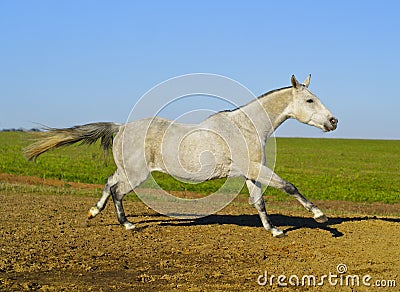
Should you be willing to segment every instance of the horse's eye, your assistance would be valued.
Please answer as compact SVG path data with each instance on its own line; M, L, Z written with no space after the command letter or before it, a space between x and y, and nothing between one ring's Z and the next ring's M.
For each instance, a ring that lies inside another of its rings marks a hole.
M308 103L313 103L315 101L313 99L309 99L305 101Z

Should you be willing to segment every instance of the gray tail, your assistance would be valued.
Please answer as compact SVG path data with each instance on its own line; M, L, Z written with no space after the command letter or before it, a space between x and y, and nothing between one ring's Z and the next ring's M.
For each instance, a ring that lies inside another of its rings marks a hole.
M28 160L34 160L43 153L52 149L80 142L84 144L92 144L101 138L101 145L106 153L110 148L112 144L114 134L118 133L121 125L119 124L108 122L100 122L98 123L94 123L61 129L50 128L46 128L44 132L37 133L37 141L23 149L24 154Z

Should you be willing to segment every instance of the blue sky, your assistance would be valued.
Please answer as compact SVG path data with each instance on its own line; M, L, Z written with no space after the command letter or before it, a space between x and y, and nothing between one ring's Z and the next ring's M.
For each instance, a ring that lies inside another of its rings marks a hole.
M237 80L257 95L290 84L290 75L295 74L301 82L310 72L312 76L310 88L339 119L338 131L323 134L320 130L292 121L285 122L277 132L278 136L366 138L381 139L400 139L398 124L400 101L398 86L400 62L400 1L394 1L43 1L5 1L0 1L0 128L36 127L35 122L55 127L64 127L96 121L109 121L124 122L137 100L151 88L161 82L178 75L198 72L218 74Z

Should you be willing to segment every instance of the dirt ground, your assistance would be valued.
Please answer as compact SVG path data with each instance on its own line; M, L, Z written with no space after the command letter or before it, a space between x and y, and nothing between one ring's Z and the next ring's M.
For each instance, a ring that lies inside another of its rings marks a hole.
M138 227L130 232L116 224L117 220L111 204L97 217L89 221L86 218L88 209L96 202L95 198L46 194L16 194L3 191L0 195L0 291L22 291L26 290L57 291L225 291L308 290L315 285L322 291L397 291L400 284L400 218L395 216L375 216L370 214L384 208L383 204L367 205L332 202L318 202L320 207L331 217L328 223L323 226L314 222L308 212L292 207L297 203L291 201L268 204L268 208L272 221L286 232L286 237L278 239L274 238L262 228L256 210L242 199L238 199L217 214L197 220L181 220L159 215L138 201L125 201L125 207L131 221ZM388 205L391 210L399 210L399 205ZM288 287L278 287L278 275L281 283ZM398 288L381 287L394 285L394 279ZM339 273L342 268L347 268L347 272ZM292 286L299 277L299 285ZM315 276L315 283L308 277Z

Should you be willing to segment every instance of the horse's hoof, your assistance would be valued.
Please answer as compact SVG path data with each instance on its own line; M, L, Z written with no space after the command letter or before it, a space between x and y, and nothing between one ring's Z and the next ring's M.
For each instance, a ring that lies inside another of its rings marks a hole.
M100 210L96 207L93 207L89 210L88 215L88 219L92 219L93 218L98 214L99 214Z
M325 223L329 220L328 219L323 213L322 215L320 215L316 217L314 217L314 220L317 222L323 224L321 223Z
M127 230L131 230L135 228L135 225L133 223L129 222L125 222L124 225L126 229Z
M281 230L276 228L274 228L271 230L273 237L278 238L280 238L285 237L285 233Z

